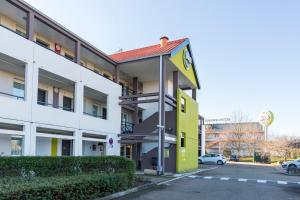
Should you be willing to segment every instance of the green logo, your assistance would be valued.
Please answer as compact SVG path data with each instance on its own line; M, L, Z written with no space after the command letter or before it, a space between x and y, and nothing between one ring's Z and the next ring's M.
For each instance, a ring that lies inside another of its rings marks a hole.
M183 59L184 65L187 71L188 69L189 71L189 69L192 64L192 58L190 53L188 49L184 49L183 54Z

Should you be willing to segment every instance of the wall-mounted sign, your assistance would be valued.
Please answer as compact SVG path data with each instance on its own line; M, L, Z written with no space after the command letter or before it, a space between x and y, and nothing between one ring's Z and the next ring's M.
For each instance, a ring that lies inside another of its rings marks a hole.
M260 123L264 126L269 126L273 123L274 119L274 115L273 112L269 111L265 112L262 112L260 116L260 120L259 118Z
M189 50L188 49L184 49L183 55L183 59L184 65L187 70L189 70L190 66L191 68L192 62L192 58Z
M113 139L111 138L109 138L109 143L112 148L113 146Z
M205 119L204 125L205 124L211 124L222 123L229 122L232 120L229 118L220 118L218 119Z

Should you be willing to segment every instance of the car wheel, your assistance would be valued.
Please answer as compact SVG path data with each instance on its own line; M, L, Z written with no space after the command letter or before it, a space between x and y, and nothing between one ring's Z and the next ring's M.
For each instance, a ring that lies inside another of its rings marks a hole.
M202 164L203 164L202 160L199 160L199 163Z
M218 162L217 160L217 165L223 165L223 161L219 160Z
M294 165L289 165L287 169L289 175L293 175L296 174L297 170L297 167Z

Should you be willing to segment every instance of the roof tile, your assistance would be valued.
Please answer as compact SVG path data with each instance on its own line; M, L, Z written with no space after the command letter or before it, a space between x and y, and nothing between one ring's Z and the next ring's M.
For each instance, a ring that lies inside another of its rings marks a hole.
M170 53L171 51L177 47L187 39L188 38L184 38L176 40L173 41L169 41L165 47L161 47L160 44L153 45L145 47L127 51L122 51L124 52L116 53L109 56L114 60L118 62L122 62L126 61L139 59L147 57L156 56L158 55Z

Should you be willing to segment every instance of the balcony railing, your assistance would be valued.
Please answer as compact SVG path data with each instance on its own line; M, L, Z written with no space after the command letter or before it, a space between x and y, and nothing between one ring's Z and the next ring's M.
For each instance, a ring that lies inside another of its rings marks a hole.
M9 97L14 98L18 100L23 100L26 98L23 96L19 96L7 93L3 92L0 92L0 96L1 95Z
M74 108L70 107L64 107L51 104L47 103L48 102L37 101L38 104L44 106L51 107L62 110L72 112L74 112Z
M122 134L132 134L133 132L134 127L134 123L127 122L125 121L121 121L121 130Z
M83 114L94 117L102 119L106 119L106 116L104 116L96 114L85 112L83 112Z

